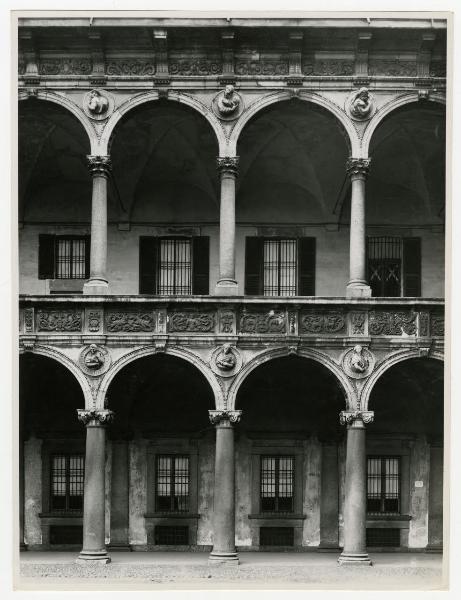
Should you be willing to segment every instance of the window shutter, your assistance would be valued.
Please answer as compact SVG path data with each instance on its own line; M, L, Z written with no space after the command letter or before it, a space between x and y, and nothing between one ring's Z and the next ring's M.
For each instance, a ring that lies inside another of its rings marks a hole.
M158 258L158 238L149 236L141 236L139 239L139 290L141 294L156 294L156 281Z
M39 234L39 256L38 275L39 279L54 279L55 257L55 235L49 234Z
M308 237L303 237L299 238L298 259L298 272L299 276L298 295L305 296L315 296L315 278L316 256L316 238Z
M257 237L246 237L245 252L245 295L261 295L263 292L263 277L262 277L264 257L264 249L263 238Z
M198 236L192 238L192 293L199 295L209 295L209 236Z
M421 296L421 238L403 238L403 295L407 297L417 297Z
M87 280L90 276L90 256L91 242L91 238L89 235L85 236L85 277Z

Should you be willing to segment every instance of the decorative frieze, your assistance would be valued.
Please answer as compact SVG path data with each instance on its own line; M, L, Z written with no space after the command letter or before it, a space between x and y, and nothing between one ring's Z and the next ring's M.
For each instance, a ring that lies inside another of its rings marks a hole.
M445 332L444 325L444 315L432 314L430 320L430 328L432 336L444 336Z
M219 319L219 333L230 334L234 333L234 314L229 311L225 311L220 314Z
M173 312L169 318L169 332L174 333L192 332L203 333L209 333L214 332L215 326L215 314L210 312Z
M429 75L432 77L441 77L445 78L446 76L446 61L444 60L436 60L436 59L431 61L429 69Z
M240 319L240 333L259 334L286 334L286 316L284 311L271 311L267 313L243 313Z
M82 331L82 315L81 311L71 310L47 310L49 311L39 310L37 314L37 327L38 331L73 332Z
M235 73L242 76L249 75L259 76L260 75L272 76L281 75L287 75L289 71L288 61L276 60L272 61L266 60L262 60L258 61L237 61L235 65Z
M429 336L429 314L426 312L421 312L419 315L419 336L420 336L424 337Z
M110 311L106 316L106 330L110 333L117 333L124 332L128 333L137 332L153 332L155 329L155 324L153 314L149 312L137 311L132 311L114 312Z
M300 319L301 331L302 334L332 334L345 333L346 329L346 321L344 313L333 312L323 313L325 314L312 313L302 314Z
M357 312L355 313L351 313L350 317L351 327L351 335L364 335L365 331L366 313L364 312Z
M380 59L371 59L369 62L369 71L370 75L377 76L381 75L386 76L390 76L411 77L416 76L416 61L410 60Z
M65 58L51 58L40 60L39 73L44 76L55 75L88 75L92 72L93 67L91 58L86 57L72 58L69 57Z
M399 312L377 311L373 311L369 313L369 335L385 335L400 336L404 334L409 335L415 335L417 331L416 313L410 312Z
M169 61L169 72L171 75L186 76L201 76L218 75L222 73L222 65L220 61L215 61L202 58L196 58L198 59Z
M102 316L101 312L98 310L93 310L95 311L90 311L89 310L87 320L88 318L88 330L93 333L95 333L99 332L101 328Z
M144 76L154 76L156 69L153 59L135 59L137 58L130 59L124 58L122 59L113 59L107 62L106 75L123 77Z
M33 331L34 327L34 309L32 308L27 308L29 309L24 309L24 329L26 333L31 332Z
M352 76L354 72L354 61L345 59L312 59L304 58L302 69L303 74L309 76L315 75L324 76Z

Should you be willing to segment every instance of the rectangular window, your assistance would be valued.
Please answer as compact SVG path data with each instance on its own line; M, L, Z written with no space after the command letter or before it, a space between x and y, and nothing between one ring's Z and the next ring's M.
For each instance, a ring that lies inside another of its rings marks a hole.
M156 469L155 500L156 510L160 512L188 512L189 508L189 484L190 480L189 469L189 457L176 455L158 455L156 461Z
M158 280L157 293L168 295L186 295L191 294L192 290L191 273L191 240L182 238L160 239L158 274Z
M79 454L77 455L70 455L60 454L51 456L51 511L81 512L83 508L84 478L84 456Z
M374 297L399 297L403 296L412 297L417 297L421 295L421 243L420 238L405 238L386 236L378 236L376 237L368 237L367 244L368 266L368 281Z
M261 456L260 489L260 504L262 513L289 513L293 512L294 500L294 456Z
M278 240L272 239L264 240L264 285L263 292L265 296L294 296L297 292L297 240L293 239Z
M58 236L47 234L39 235L39 278L44 279L87 279L89 275L90 236Z
M400 457L368 457L367 462L367 511L370 513L376 513L380 514L385 513L400 514Z

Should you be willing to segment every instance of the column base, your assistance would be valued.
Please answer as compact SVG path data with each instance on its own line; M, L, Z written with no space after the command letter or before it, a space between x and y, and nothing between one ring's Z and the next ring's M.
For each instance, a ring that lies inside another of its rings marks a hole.
M219 296L238 296L239 294L238 284L236 280L224 279L217 282L214 295Z
M228 564L239 565L239 558L237 552L214 552L212 551L209 556L209 561L208 559L209 564L224 564L222 563Z
M109 289L109 285L107 280L96 278L90 279L84 283L83 288L83 295L107 295L110 293Z
M82 550L79 555L75 562L78 564L97 564L104 565L110 563L111 559L106 550L96 551L92 552Z
M367 553L347 553L343 552L338 559L339 565L366 566L372 566L372 562L369 557Z
M347 286L346 291L346 297L351 298L370 298L372 295L370 286L368 286L366 282L350 281Z

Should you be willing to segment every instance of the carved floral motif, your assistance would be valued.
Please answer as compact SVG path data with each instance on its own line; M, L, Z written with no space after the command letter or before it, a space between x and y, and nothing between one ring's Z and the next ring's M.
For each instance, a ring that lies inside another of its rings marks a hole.
M100 330L101 322L101 313L98 311L90 311L88 317L88 327L90 332L97 332Z
M28 308L30 309L24 309L24 318L25 332L29 332L33 331L33 322L34 312L32 308Z
M116 76L150 76L155 74L155 66L153 62L149 60L133 59L114 59L107 63L107 70L106 68L107 75Z
M354 72L354 62L349 60L339 59L324 59L322 60L307 60L303 61L302 71L304 75L343 76L351 76Z
M195 332L206 333L214 331L215 325L215 317L213 313L177 312L179 313L174 313L170 316L169 325L169 332Z
M416 313L394 312L371 312L369 316L369 335L397 335L399 336L403 334L412 335L416 334Z
M222 66L220 62L204 59L197 59L193 60L185 60L171 61L169 64L169 73L172 75L188 76L193 75L203 76L220 74L222 71Z
M445 331L444 328L444 316L440 315L432 314L430 320L431 335L436 336L444 336Z
M363 312L356 313L352 313L351 316L352 331L352 335L363 335L365 331L365 326L366 314Z
M234 317L233 313L229 312L225 312L220 315L220 332L222 333L226 333L231 334L233 331L233 327Z
M238 61L235 65L235 73L238 75L284 75L288 74L288 61L270 61L266 60L264 61Z
M431 62L430 67L430 76L433 77L446 77L446 61L442 60L439 61L435 60Z
M301 333L318 334L324 334L340 333L344 332L346 324L344 314L337 312L329 312L331 313L319 314L311 313L302 315L301 320Z
M419 316L419 335L425 337L425 336L429 336L429 314L424 312L421 312Z
M92 71L92 60L89 58L55 58L53 59L45 59L41 61L39 71L41 75L89 75Z
M45 311L39 310L37 317L37 325L39 331L52 331L63 332L82 331L82 314L78 311L53 311L55 310Z
M369 62L369 71L370 75L402 76L407 76L411 77L416 75L416 62L407 60L383 59L371 59Z
M267 333L286 333L286 321L284 312L271 312L269 313L247 313L242 315L240 321L240 329L241 333L258 333L262 334Z
M150 313L135 311L125 311L123 312L115 312L107 314L106 319L106 327L108 332L152 332L155 328L153 315Z

